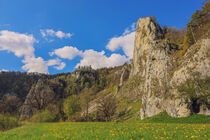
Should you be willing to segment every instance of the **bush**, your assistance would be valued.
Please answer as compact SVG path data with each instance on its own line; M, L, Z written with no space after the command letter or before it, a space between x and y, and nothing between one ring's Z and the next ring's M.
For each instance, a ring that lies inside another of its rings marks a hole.
M15 117L11 117L4 115L0 114L0 130L6 130L19 126L19 122L18 121Z
M64 101L64 112L68 119L69 120L73 120L71 119L75 120L74 119L73 115L80 116L78 113L81 111L80 101L78 96L77 95L73 95L69 97Z
M32 116L31 121L34 122L53 122L57 121L57 115L53 114L48 110L46 108L46 110L39 112L38 112L34 115Z
M210 107L209 100L210 82L210 77L207 77L203 79L200 79L199 76L197 76L190 79L189 79L184 83L178 87L178 89L181 94L181 95L185 95L186 96L190 99L198 99L200 103L204 104Z

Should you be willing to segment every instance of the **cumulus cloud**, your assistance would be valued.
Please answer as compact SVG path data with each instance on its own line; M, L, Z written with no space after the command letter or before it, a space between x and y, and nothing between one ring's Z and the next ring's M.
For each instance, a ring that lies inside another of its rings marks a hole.
M56 55L60 57L61 58L72 60L73 59L77 56L79 56L82 58L78 64L77 63L76 67L81 66L92 66L92 68L96 69L106 67L112 67L121 65L128 61L128 59L126 56L118 54L112 54L110 57L106 56L104 51L99 52L91 49L87 50L84 51L84 52L80 50L75 47L69 46L65 46L65 47L58 49L57 49L50 53L51 57L52 55Z
M46 30L41 29L40 32L43 38L44 37L45 38L49 36L52 37L56 37L61 39L64 38L69 38L73 35L70 33L65 33L59 30L60 31L55 31L52 29L44 29Z
M136 22L132 23L130 27L126 28L122 35L126 35L132 32L136 31L136 23L134 23Z
M62 63L61 60L57 58L58 59L52 59L48 60L47 65L50 66L54 66L55 69L60 70L64 69L66 65L63 61Z
M95 69L107 67L112 67L121 65L128 61L128 59L126 57L119 54L112 54L110 57L106 56L104 51L99 52L92 50L86 50L83 54L80 63L77 64L76 67L81 66L87 66L91 65L91 67Z
M81 66L92 66L92 68L96 69L106 67L112 67L121 65L133 58L133 52L135 35L136 25L134 22L130 27L126 28L122 35L118 37L114 37L110 39L109 43L107 44L106 48L114 52L115 51L118 49L122 49L125 54L125 55L118 54L114 53L109 56L106 55L104 51L99 52L91 49L83 51L80 50L75 47L71 46L65 46L62 48L57 49L50 53L51 56L56 55L60 57L60 58L72 60L73 59L77 56L79 56L82 58L78 64L77 63L76 67ZM47 34L53 34L53 31L48 31L49 33Z
M106 47L108 49L114 52L115 51L121 48L125 54L125 55L129 57L129 59L132 59L133 57L134 42L135 38L135 31L136 25L134 24L132 24L131 27L125 29L124 33L120 36L119 37L115 37L111 38L109 42Z
M70 46L65 46L62 48L57 49L52 52L50 52L50 56L56 55L60 57L61 58L67 59L71 60L77 56L78 56L82 55L82 51L78 50L76 47Z
M36 41L33 35L21 34L22 33L13 32L6 30L2 30L4 31L0 31L0 51L6 51L14 53L17 57L23 57L25 58L21 61L25 64L24 65L22 68L24 70L31 72L48 73L48 68L46 62L40 57L36 58L34 54L34 49L33 45Z
M7 30L2 30L4 31L0 31L0 50L5 50L11 52L13 52L17 57L28 56L34 56L34 49L33 45L36 40L35 39L33 36L34 35L29 35L17 33L15 32L11 32Z
M61 61L60 59L50 59L49 61L48 59L47 65L50 66L59 65Z
M0 72L7 72L9 71L5 69L1 69Z
M62 62L58 65L53 67L56 68L54 69L60 70L64 69L66 65L64 62Z
M27 71L28 72L33 72L44 73L48 73L48 67L46 63L43 59L44 58L38 57L39 58L31 57L26 57L22 62L26 64L23 66L22 65L22 69Z

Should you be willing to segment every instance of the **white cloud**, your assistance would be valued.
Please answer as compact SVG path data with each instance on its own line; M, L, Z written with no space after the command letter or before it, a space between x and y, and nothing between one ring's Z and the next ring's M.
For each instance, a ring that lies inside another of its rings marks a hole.
M33 45L36 40L35 39L33 36L34 35L19 34L21 33L12 32L5 30L1 31L0 32L0 50L6 50L10 52L13 52L17 57L26 56L34 56L34 49Z
M96 69L106 67L112 67L121 65L128 61L128 59L126 57L119 54L113 54L109 57L106 56L104 51L99 52L92 50L87 50L83 53L82 58L82 59L76 66L76 67L81 66L87 66L91 65L92 68Z
M106 56L104 51L99 52L91 49L83 51L79 50L75 47L69 46L65 46L65 47L58 49L57 49L50 53L51 57L52 55L56 55L60 57L61 58L72 60L73 59L77 56L83 57L82 58L78 64L77 63L76 67L81 66L92 66L92 68L96 69L106 67L112 67L121 65L128 61L128 58L119 54L112 54L110 57ZM55 61L49 63L55 64L59 63L54 60ZM62 68L60 64L60 67ZM62 66L64 66L63 64Z
M51 29L44 29L46 30L41 29L40 32L43 38L44 37L46 40L48 36L53 37L57 37L61 39L64 38L69 38L73 35L70 33L65 33L59 30L60 31L55 31Z
M22 34L20 33L3 30L4 31L0 31L0 51L6 51L14 53L17 57L23 57L25 58L21 61L24 63L24 66L22 66L22 69L27 71L29 72L48 73L48 68L46 62L40 57L36 58L34 54L35 49L34 49L33 45L36 41L37 42L33 36L33 35Z
M63 61L62 63L60 59L50 59L49 61L48 59L47 65L50 66L54 66L54 68L58 70L62 70L66 65Z
M60 59L50 59L49 61L48 59L47 65L50 66L59 65L61 61Z
M61 62L60 65L56 66L53 67L57 69L57 70L61 70L65 68L66 64L63 62Z
M60 38L67 37L65 38L70 38L72 35L70 33L66 33L66 34L61 31L57 31L56 34L57 37Z
M48 68L47 63L42 59L44 58L38 57L39 58L31 57L26 57L22 62L26 64L23 66L22 65L22 69L27 71L28 72L33 72L44 73L48 73Z
M0 70L0 72L7 72L9 71L5 69L1 69L3 70Z
M50 53L51 56L56 55L62 58L71 60L78 56L82 57L82 58L78 64L77 63L76 67L81 66L92 66L92 68L96 69L106 67L112 67L121 65L133 58L133 52L135 35L136 25L134 22L130 27L126 28L122 35L118 37L114 37L110 39L109 43L107 44L106 48L112 51L116 51L118 49L122 48L123 52L124 50L125 55L117 54L115 53L110 56L106 56L104 51L99 52L91 49L83 51L79 50L75 47L70 46L66 46L62 48L57 49ZM49 30L48 29L48 34L53 34L53 31Z
M50 54L51 56L56 55L60 57L61 58L67 59L71 60L77 56L78 56L82 55L82 51L78 50L76 47L70 46L65 46L62 48L57 49L52 52L50 52Z
M132 59L133 57L134 42L135 38L135 24L132 24L131 27L127 28L122 35L118 37L114 37L110 39L109 43L107 44L106 48L114 52L115 51L121 48L122 48L123 52L124 50L125 55L129 57L129 59Z

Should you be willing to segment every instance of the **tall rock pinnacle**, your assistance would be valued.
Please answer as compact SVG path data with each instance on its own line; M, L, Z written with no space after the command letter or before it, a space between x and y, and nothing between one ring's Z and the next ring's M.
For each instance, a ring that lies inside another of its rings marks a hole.
M187 79L192 78L192 75L196 72L202 75L208 75L208 71L205 70L204 66L209 67L210 63L204 63L204 61L193 61L192 57L196 56L196 59L201 60L203 57L206 62L209 62L209 55L206 53L202 53L205 49L206 51L209 49L209 45L204 45L209 43L209 39L200 41L200 45L196 44L201 47L191 47L199 50L196 52L191 49L186 54L190 54L190 57L183 58L183 63L181 63L179 67L173 65L174 61L174 57L171 53L177 51L171 45L168 40L164 39L164 35L163 31L159 25L154 17L139 18L137 25L134 52L130 76L130 79L136 78L140 79L141 82L138 88L139 92L142 96L142 104L140 112L142 119L155 115L161 112L166 111L170 115L174 117L182 117L189 116L192 112L192 105L193 103L186 98L180 95L176 83L184 83Z

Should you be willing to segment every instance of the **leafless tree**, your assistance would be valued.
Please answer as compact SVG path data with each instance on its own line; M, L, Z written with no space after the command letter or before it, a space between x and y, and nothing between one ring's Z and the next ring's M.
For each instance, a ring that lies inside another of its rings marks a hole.
M106 96L102 98L98 101L98 108L97 113L100 120L110 121L112 116L115 114L117 107L117 102L115 98L113 96L109 95L107 96Z

